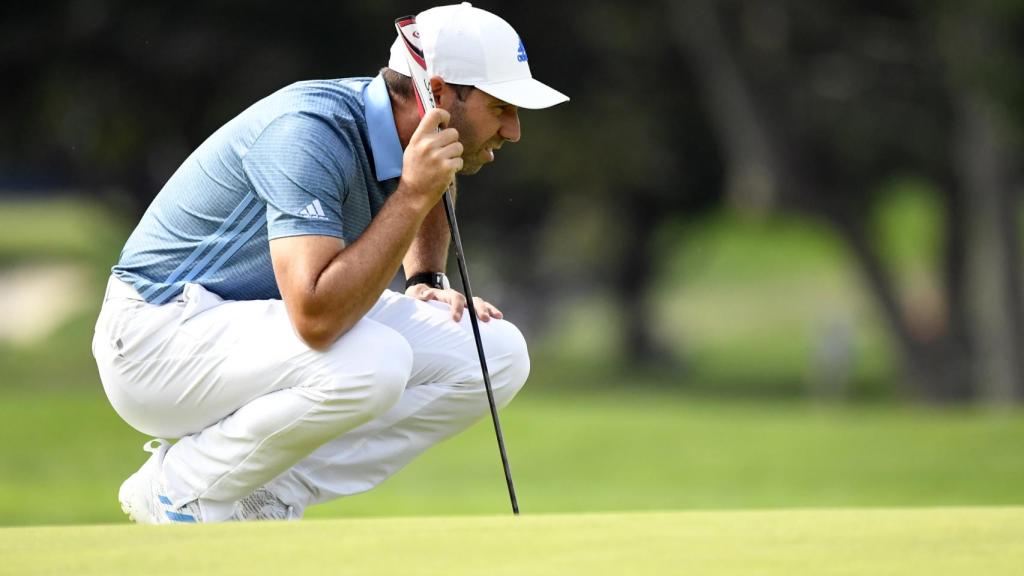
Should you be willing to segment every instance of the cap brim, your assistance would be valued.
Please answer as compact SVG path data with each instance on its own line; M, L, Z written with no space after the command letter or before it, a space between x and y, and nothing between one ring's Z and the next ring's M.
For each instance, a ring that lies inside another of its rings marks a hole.
M475 87L503 101L521 108L530 109L541 109L553 106L568 101L569 97L532 78L522 78L524 79L485 84L475 84Z

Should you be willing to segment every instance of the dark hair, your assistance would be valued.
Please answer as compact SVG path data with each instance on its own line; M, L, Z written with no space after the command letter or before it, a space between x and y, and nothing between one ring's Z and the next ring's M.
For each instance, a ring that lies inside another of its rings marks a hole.
M404 101L414 98L412 83L410 78L387 67L380 69L380 73L390 93L395 96ZM475 87L471 85L453 84L447 84L454 89L459 100L464 102Z

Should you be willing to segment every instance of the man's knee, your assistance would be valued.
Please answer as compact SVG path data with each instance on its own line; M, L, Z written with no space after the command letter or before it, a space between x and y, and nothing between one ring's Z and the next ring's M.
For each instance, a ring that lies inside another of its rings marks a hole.
M486 325L484 343L489 368L491 372L491 378L497 403L501 406L507 405L525 384L530 371L530 361L528 349L525 339L515 325L503 320L493 320Z

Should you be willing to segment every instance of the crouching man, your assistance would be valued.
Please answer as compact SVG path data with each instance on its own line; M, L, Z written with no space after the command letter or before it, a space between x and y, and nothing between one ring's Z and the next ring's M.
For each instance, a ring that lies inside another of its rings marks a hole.
M298 82L264 98L219 129L186 159L155 198L125 246L110 279L92 346L103 385L113 408L131 427L158 438L145 444L152 456L120 486L121 507L137 523L156 523L299 518L307 506L372 489L431 446L469 427L489 411L464 296L450 288L443 273L450 236L439 199L456 174L476 174L504 144L520 140L519 108L545 108L568 98L532 78L519 36L502 18L465 4L427 10L416 18L438 107L420 119L400 44L392 47L392 59L377 77ZM519 331L491 303L475 301L497 404L506 405L522 387L530 370L526 345ZM401 265L409 282L404 295L385 289Z

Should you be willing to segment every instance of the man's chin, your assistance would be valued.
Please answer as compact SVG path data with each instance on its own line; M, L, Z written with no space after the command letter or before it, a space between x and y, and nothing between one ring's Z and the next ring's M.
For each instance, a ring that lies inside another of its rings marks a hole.
M457 173L460 175L472 175L478 173L484 164L464 164L463 168Z

